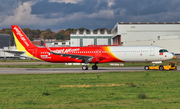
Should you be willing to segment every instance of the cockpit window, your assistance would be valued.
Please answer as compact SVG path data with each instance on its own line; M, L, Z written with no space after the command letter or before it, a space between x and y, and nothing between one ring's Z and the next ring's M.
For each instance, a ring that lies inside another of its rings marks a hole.
M160 53L167 52L169 52L165 49L163 49L159 50Z

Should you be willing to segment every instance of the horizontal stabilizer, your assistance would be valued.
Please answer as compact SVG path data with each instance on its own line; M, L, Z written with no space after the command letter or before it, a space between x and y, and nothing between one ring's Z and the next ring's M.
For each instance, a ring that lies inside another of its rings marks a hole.
M19 56L23 54L24 53L26 52L23 51L11 50L3 50L3 52L7 52L15 55L15 56Z

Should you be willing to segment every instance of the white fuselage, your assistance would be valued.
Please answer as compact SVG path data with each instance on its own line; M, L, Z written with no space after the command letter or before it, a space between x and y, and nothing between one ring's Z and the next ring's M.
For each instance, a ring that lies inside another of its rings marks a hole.
M172 59L174 55L173 54L169 52L165 52L161 53L159 51L165 48L154 46L119 46L115 47L117 46L113 46L109 48L111 49L111 51L117 58L122 60L126 62L140 62L149 61L147 62L152 61L162 61Z

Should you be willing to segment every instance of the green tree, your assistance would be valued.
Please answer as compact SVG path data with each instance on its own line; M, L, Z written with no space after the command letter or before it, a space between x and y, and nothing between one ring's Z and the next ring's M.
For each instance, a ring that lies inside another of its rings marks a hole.
M86 30L86 32L90 32L90 30L85 28L78 28L79 31L84 32L82 31Z
M44 30L50 33L52 33L52 30L48 28L49 29Z
M40 30L41 29L32 30L29 28L25 28L23 29L22 29L25 34L27 35L30 40L33 40L35 38L43 38L44 40L46 39L50 39L65 40L70 40L70 33L76 33L77 30L81 30L79 31L82 32L85 30L88 32L90 32L90 30L85 28L80 28L76 29L72 28L69 28L65 30L61 30L57 33L54 32L50 29L49 28L44 31ZM0 30L0 33L3 34L10 34L11 38L10 36L11 45L14 45L14 39L11 28L2 28L4 29ZM108 29L104 28L101 28L100 31L103 32L103 31ZM96 31L100 28L93 30Z
M65 40L65 37L60 33L56 33L55 37L56 37L57 40L61 40L59 39L64 40Z
M41 31L40 38L43 38L44 40L47 39L48 35L49 37L49 32L47 31L43 31L42 33Z

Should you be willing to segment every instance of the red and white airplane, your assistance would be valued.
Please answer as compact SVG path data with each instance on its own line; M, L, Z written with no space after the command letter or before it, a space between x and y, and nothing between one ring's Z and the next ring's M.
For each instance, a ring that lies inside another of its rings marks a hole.
M161 61L172 59L174 55L166 50L165 48L154 46L104 46L96 46L76 47L47 47L44 43L45 47L38 47L34 45L33 44L19 27L18 25L12 25L12 29L15 41L19 55L24 54L28 57L33 58L44 61L58 63L85 63L85 65L81 68L84 70L88 70L88 68L87 64L90 63L94 63L96 64L92 66L93 71L98 69L97 63L119 62L163 62Z

